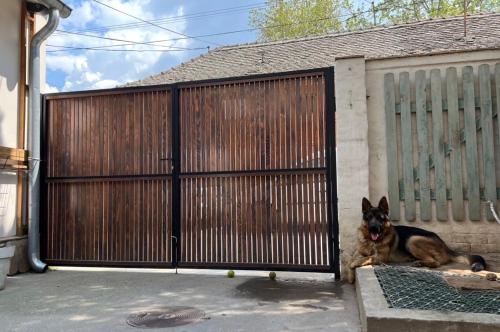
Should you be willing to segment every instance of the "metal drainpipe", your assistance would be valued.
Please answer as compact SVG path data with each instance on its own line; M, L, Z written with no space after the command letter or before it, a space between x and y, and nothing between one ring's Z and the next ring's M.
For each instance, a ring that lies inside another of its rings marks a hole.
M39 208L40 194L41 132L41 119L40 70L40 46L57 27L59 22L59 10L55 9L49 9L49 16L47 24L38 32L33 37L30 44L29 65L29 94L28 149L30 153L30 177L29 181L30 193L29 221L28 242L28 259L32 269L36 272L45 272L47 265L40 260Z

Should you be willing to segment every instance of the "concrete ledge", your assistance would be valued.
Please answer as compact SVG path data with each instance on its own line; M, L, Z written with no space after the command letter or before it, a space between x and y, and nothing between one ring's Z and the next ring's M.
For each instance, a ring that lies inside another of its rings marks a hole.
M14 275L18 273L23 273L29 271L30 267L27 259L28 257L27 248L28 250L28 240L26 235L22 237L0 238L0 246L10 246L15 247L15 251L10 263L10 268L8 272L8 276Z
M390 331L431 332L439 331L456 332L470 331L493 332L500 331L500 315L477 313L451 312L445 312L426 310L395 309L389 307L372 267L364 267L356 269L356 287L362 330L370 332L377 331L392 332Z

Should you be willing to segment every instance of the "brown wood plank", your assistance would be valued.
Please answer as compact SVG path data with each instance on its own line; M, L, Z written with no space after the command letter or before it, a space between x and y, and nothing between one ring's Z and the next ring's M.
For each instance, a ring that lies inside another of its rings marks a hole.
M250 203L252 207L252 219L248 221L252 227L251 228L251 233L252 239L251 243L252 247L252 262L258 262L259 258L259 245L258 238L260 219L260 208L258 200L259 199L258 194L259 193L258 186L258 176L250 176L252 182L250 190L252 197ZM255 155L253 159L256 164L257 158ZM253 151L257 152L257 148ZM253 147L256 147L255 143Z
M276 177L277 181L276 186L276 192L277 210L276 214L277 218L278 238L276 252L277 263L285 264L287 255L286 250L286 235L284 226L285 222L284 217L285 206L284 201L285 198L283 190L284 184L284 175L280 175Z
M285 220L286 224L287 250L287 264L294 264L293 253L294 253L293 248L293 232L292 225L293 227L294 210L292 194L292 175L288 175L285 177L286 185L286 191L284 204L285 206L286 215Z
M193 189L196 201L199 203L195 205L195 214L193 220L193 231L194 251L193 260L198 262L201 258L201 253L200 246L201 248L200 239L199 228L200 224L199 220L201 220L201 215L200 213L201 209L202 195L199 188L201 187L201 179L195 177L194 181L194 185Z
M184 251L181 251L181 257L183 257L181 261L188 262L186 261L191 261L191 252L192 254L191 245L191 227L190 229L191 222L191 218L192 204L194 201L190 191L191 183L190 179L181 179L182 187L185 191L185 198L183 201L184 207L183 211L185 215L185 217L181 219L181 224L184 228L184 246L183 244Z
M253 222L252 207L251 178L249 177L243 177L243 190L245 191L245 195L243 203L243 219L244 235L243 239L244 257L243 262L248 263L252 263L251 239L252 241L252 220Z
M217 200L217 196L215 192L215 188L214 183L215 178L211 177L206 179L206 187L207 191L206 198L206 208L205 221L206 243L205 247L206 249L206 261L212 262L215 250L215 245L214 232L213 228L215 227L216 217L215 213L216 211Z
M238 233L238 229L237 208L238 200L236 188L236 181L234 177L230 179L230 188L229 192L230 212L229 216L230 220L230 226L231 230L230 235L230 239L229 241L231 249L230 250L229 260L231 263L237 260Z

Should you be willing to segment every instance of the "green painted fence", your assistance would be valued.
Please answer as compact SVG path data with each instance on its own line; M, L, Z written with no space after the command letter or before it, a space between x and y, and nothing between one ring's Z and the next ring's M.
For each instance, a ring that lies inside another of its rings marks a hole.
M481 220L481 210L489 221L494 219L488 209L482 208L482 202L492 201L496 204L500 194L500 187L497 183L497 173L500 174L500 117L498 113L500 106L500 62L494 66L484 64L475 69L471 65L460 68L450 67L443 71L436 69L429 71L420 70L411 75L407 72L402 72L396 77L391 72L384 76L384 90L387 142L389 200L392 220L399 220L401 216L400 202L404 202L404 219L410 221L420 218L425 221L435 218L439 220L462 220L466 219L465 206L470 220ZM452 216L448 215L450 205ZM431 212L435 204L435 214Z

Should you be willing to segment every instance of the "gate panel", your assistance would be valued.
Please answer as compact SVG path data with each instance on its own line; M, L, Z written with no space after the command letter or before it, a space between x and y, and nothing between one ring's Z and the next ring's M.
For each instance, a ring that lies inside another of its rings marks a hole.
M170 201L171 180L155 179L154 180L74 182L51 182L48 186L48 204L47 259L62 262L123 262L162 263L170 261L171 207Z
M171 139L171 99L169 91L155 91L151 92L125 93L106 95L68 97L48 100L48 131L47 178L68 177L115 176L169 174L171 163L164 160L172 158Z
M46 240L41 250L47 262L52 264L121 265L171 265L172 192L171 173L172 144L171 129L171 91L163 90L65 94L47 97L46 114L46 138L47 142L46 195L45 215L47 219L45 227Z
M248 268L274 267L301 270L331 270L329 222L327 212L325 117L325 86L323 73L309 73L300 75L267 78L225 83L202 84L180 87L179 98L180 103L181 161L181 247L180 266L216 266Z
M324 80L322 74L288 78L276 78L257 81L209 85L197 85L180 89L181 143L181 173L245 171L252 170L322 168L326 167L325 144Z
M328 245L329 234L325 208L326 204L326 178L324 173L317 172L286 173L266 175L222 175L189 177L182 180L183 202L181 232L181 261L189 265L195 265L201 263L220 264L227 266L242 264L250 266L263 264L312 269L329 268Z

